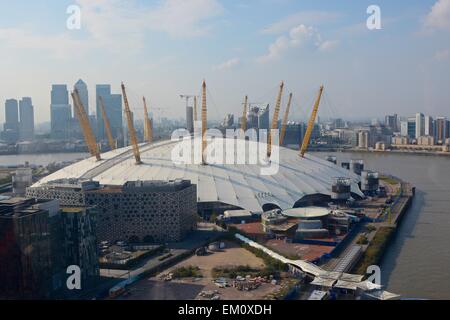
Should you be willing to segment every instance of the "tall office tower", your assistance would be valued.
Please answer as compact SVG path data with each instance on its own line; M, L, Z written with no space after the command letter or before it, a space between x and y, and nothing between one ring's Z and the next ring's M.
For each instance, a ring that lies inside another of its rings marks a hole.
M402 137L407 137L408 135L408 121L401 121L400 124L400 133Z
M78 265L81 270L81 282L85 284L85 287L89 287L93 280L99 276L99 267L96 230L96 218L98 213L96 207L62 207L61 210L62 230L63 229L66 258L66 265Z
M398 115L396 114L392 114L394 115L386 115L385 118L385 126L389 128L394 132L398 132L399 131L398 124Z
M255 106L251 106L248 112L247 113L247 129L258 129L258 120L259 108Z
M0 200L0 299L33 299L45 297L49 293L51 267L50 236L48 225L48 211L31 207L36 202L32 199L16 198L5 200Z
M119 146L123 145L124 136L123 127L122 104L122 94L111 94L111 87L112 86L108 85L101 84L96 86L96 103L97 125L97 136L99 140L106 140L106 134L104 126L104 122L101 111L99 105L99 97L102 96L106 114L110 123L112 134L114 139L118 140Z
M334 124L334 128L337 129L341 128L345 128L345 121L344 123L343 119L340 118L333 120Z
M66 85L54 85L53 84L51 94L51 138L61 140L68 139L70 134L70 124L72 116L71 107L69 103L69 96L68 91Z
M365 130L361 130L358 134L358 148L365 149L369 148L370 144L370 135L369 131Z
M424 135L427 136L434 136L434 121L432 117L430 116L425 116L425 124Z
M194 132L194 128L193 113L193 107L189 106L187 106L186 109L186 127L189 132L192 133Z
M19 138L19 123L18 104L17 100L13 99L8 99L5 103L5 121L3 130L2 135L3 140L9 143L16 143Z
M449 134L449 127L447 119L444 117L437 117L435 123L435 141L440 144L444 143L446 138L448 138Z
M258 114L258 128L261 129L269 130L270 126L270 122L269 117L270 109L268 104L265 108L260 108Z
M78 80L74 86L74 89L77 89L78 93L79 93L80 99L83 105L87 115L89 115L89 100L88 89L86 84L82 79Z
M283 141L283 145L285 146L290 145L296 146L300 146L302 142L305 131L305 127L302 123L294 122L288 122L286 128L285 136Z
M32 104L32 99L28 97L24 97L20 100L19 105L20 123L19 121L19 136L20 140L25 141L30 141L34 139L34 108Z
M415 131L415 137L416 139L425 134L425 118L423 114L421 113L417 113L415 117L416 126Z
M415 117L411 117L407 119L407 136L412 139L414 139L416 135L416 119Z

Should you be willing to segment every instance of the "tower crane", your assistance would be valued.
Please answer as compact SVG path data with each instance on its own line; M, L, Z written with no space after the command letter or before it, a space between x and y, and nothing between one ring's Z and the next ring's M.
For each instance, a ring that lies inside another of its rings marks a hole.
M153 137L152 122L149 117L148 114L148 110L147 106L146 99L147 98L143 97L144 111L144 138L147 142L151 143L153 141Z
M272 122L271 129L268 135L267 152L267 157L270 158L272 149L272 131L276 130L278 126L279 110L280 112L281 101L283 93L284 86L284 82L282 81L280 85L280 87L275 106L274 115L272 119Z
M107 116L105 108L104 103L102 96L99 96L99 105L102 116L104 123L106 133L109 145L111 150L115 150L117 148L117 144L113 137L111 129L109 120Z
M291 105L293 95L294 94L290 93L286 109L283 117L279 143L281 147L283 145L284 137L285 139L286 129L287 123Z
M133 149L133 151L137 165L142 164L141 157L140 159L140 154L136 132L134 127L133 122L131 111L129 105L127 96L124 84L122 82L121 87L125 106L125 110L130 138Z
M89 119L86 113L84 106L83 107L77 88L71 94L74 104L74 109L77 116L79 120L80 124L85 140L85 141L92 156L95 156L97 161L101 161L101 158L98 146L96 143L95 137L89 123Z
M319 107L322 94L323 94L324 86L322 85L319 90L319 92L313 108L313 110L310 118L308 124L304 139L303 140L300 151L300 156L303 157L306 152L307 149L310 142L311 136L313 130Z

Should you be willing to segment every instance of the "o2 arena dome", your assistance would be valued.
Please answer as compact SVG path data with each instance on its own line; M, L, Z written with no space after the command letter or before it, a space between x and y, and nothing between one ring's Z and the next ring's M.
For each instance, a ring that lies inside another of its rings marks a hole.
M262 175L261 171L268 164L230 164L196 163L178 164L173 161L173 153L179 152L174 148L183 148L194 151L195 140L200 138L189 137L179 141L167 141L139 144L142 164L136 164L132 148L127 147L104 153L98 162L94 156L64 168L44 178L30 188L44 186L52 181L69 179L98 181L101 185L123 185L128 181L147 181L151 180L166 181L182 179L189 180L197 186L197 195L199 211L215 212L232 209L242 209L254 212L261 212L276 208L285 209L325 203L331 199L333 177L347 177L351 182L351 194L363 197L358 185L360 178L355 174L332 163L309 154L301 157L297 151L273 145L273 154L279 154L279 159L271 162L277 169L273 175ZM247 157L253 146L266 151L267 144L254 141L246 141ZM229 138L215 138L215 143L233 143L236 141Z

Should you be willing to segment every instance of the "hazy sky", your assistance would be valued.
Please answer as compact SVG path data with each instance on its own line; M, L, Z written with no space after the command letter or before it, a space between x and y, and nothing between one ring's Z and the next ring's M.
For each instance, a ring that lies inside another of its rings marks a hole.
M133 110L141 109L141 96L145 95L152 108L157 115L183 117L184 104L178 94L199 94L202 78L207 80L209 117L222 118L228 113L240 114L244 94L253 102L273 104L280 80L286 81L286 89L294 93L294 117L303 117L307 114L320 84L324 83L326 95L320 111L323 117L381 117L386 113L395 112L407 116L419 111L429 114L450 116L450 0L343 0L339 1L317 0L168 0L153 1L135 0L54 0L14 1L0 0L0 123L4 118L4 99L32 96L37 122L49 121L50 90L53 83L65 83L71 87L80 77L88 83L92 109L96 83L112 83L114 92L118 92L121 80L127 85ZM382 29L370 31L366 26L367 6L375 4L381 8ZM69 30L66 26L67 8L74 3L81 8L81 30Z

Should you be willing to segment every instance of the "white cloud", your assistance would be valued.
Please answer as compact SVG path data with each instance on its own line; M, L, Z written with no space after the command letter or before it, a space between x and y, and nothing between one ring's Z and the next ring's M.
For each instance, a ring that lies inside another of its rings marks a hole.
M228 60L218 65L213 67L213 70L221 71L226 70L232 69L240 64L240 59L236 57Z
M432 7L430 12L426 17L424 23L425 28L433 30L450 30L450 0L438 0Z
M319 45L318 49L321 51L328 51L333 49L340 44L338 40L326 40L328 41L324 41Z
M448 49L443 49L445 50L440 50L435 53L434 58L437 61L443 61L448 59L450 53Z
M216 0L166 0L162 5L155 10L152 10L147 17L148 24L151 29L162 31L174 36L200 36L205 34L209 31L209 27L204 24L204 22L222 13L223 9L222 5Z
M64 59L67 55L76 53L78 55L84 53L87 48L85 44L79 40L71 38L68 32L57 35L40 35L34 32L25 30L18 28L7 28L3 29L0 29L0 38L2 45L10 48L21 49L43 50L48 52L53 58Z
M317 25L323 23L330 22L336 20L340 15L334 12L316 11L301 11L288 16L281 20L270 25L261 31L266 34L280 34L286 32L294 27L302 24L305 25L310 25L312 24Z
M135 0L75 0L81 8L81 30L67 30L54 34L46 34L31 30L20 28L12 28L0 29L0 39L5 46L16 48L23 48L46 51L51 56L57 58L72 57L83 53L90 49L101 48L109 53L116 52L121 54L140 50L145 44L144 37L148 31L162 32L174 37L192 37L205 35L211 30L209 19L222 13L223 9L218 0L164 0L151 7L141 5Z
M264 63L276 60L283 56L288 51L293 48L297 48L305 46L311 46L316 49L323 51L329 50L335 47L339 43L336 41L323 41L321 35L315 28L301 24L291 29L287 35L283 35L279 37L269 46L268 53L258 58L257 62Z

